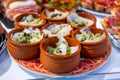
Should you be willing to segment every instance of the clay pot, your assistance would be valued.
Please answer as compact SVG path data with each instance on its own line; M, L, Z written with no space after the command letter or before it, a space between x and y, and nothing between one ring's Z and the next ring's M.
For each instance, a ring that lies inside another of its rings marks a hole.
M14 21L15 28L23 28L36 27L40 29L46 22L47 21L38 14L39 13L33 12L24 12L26 13L21 13L16 16L14 20L15 22ZM41 24L33 26L25 25L19 23L24 16L28 16L26 15L31 15L35 18L40 18L40 19L44 21L41 23Z
M40 45L41 54L40 55L40 60L43 65L45 68L46 69L54 73L58 73L58 74L62 73L66 73L71 71L75 69L78 65L80 61L80 54L81 46L80 46L78 41L76 39L68 38L70 37L65 37L65 38L68 42L69 46L77 46L78 44L78 50L76 52L69 55L60 55L52 54L46 51L46 48L49 46L56 46L57 41L58 43L58 38L54 36L55 37L50 37L46 39L43 39Z
M94 23L89 26L76 26L72 25L70 21L67 19L67 23L73 26L73 28L78 29L76 28L87 27L96 27L96 17L92 14L85 12L78 12L77 14L82 17L85 18L89 19L93 21L93 22Z
M12 56L18 59L28 60L33 59L39 57L40 50L39 49L40 41L38 42L33 43L29 44L17 42L12 39L11 36L12 35L17 32L20 32L24 30L22 29L15 29L11 31L7 34L8 43L7 41L7 46L8 50Z
M42 11L42 17L44 18L49 22L66 22L66 20L67 16L63 18L59 19L56 19L48 18L46 14L46 10L50 10L48 11L53 12L55 9L63 12L68 12L68 11L62 8L58 7L53 7L45 9Z
M101 41L93 42L83 42L79 41L79 43L80 43L82 48L81 51L81 56L85 58L96 58L101 56L105 54L107 50L108 44L107 45L108 40L108 36L107 32L101 29L96 28L94 27L90 27L91 32L95 34L98 33L103 33L104 32L106 36L104 36L106 37L100 40ZM82 34L79 32L81 28L80 28L76 30L72 33L72 38L75 38L75 35L78 34Z
M43 26L41 30L43 34L48 35L44 33L43 30L46 29L51 29L49 27L54 24L59 24L57 25L62 24L67 24L63 22L49 22L51 23L47 23L47 24ZM73 30L72 31L71 29L70 34L64 36L69 36L70 37ZM71 28L73 27L71 26L70 24ZM48 37L50 37L49 35ZM68 23L68 25L69 25L69 24ZM56 34L56 36L57 36L57 35Z
M1 37L4 32L4 28L3 30L1 23L0 25L0 35Z

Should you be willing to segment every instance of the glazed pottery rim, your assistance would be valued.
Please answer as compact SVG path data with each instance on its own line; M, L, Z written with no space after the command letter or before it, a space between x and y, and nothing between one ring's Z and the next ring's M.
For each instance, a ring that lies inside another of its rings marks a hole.
M10 42L16 45L21 46L32 46L40 44L40 42L41 42L43 38L39 41L34 43L29 44L25 43L21 43L13 40L11 37L11 35L17 32L21 32L17 30L23 30L25 28L20 28L22 29L14 29L10 31L7 35L8 42Z
M47 40L45 39L44 38L41 42L40 46L40 50L42 50L43 51L45 55L47 55L51 57L62 58L68 58L74 56L78 54L80 54L81 48L81 46L77 40L76 39L67 37L64 38L67 38L76 40L76 42L79 44L75 45L78 46L78 49L73 53L69 55L60 55L52 54L48 52L42 47L44 42ZM57 38L56 36L52 36L52 37L48 37L50 38L54 37ZM48 38L47 37L47 39L48 39Z
M77 28L86 27L92 27L93 25L96 26L94 24L96 24L97 20L95 16L93 14L86 12L77 12L76 15L77 13L80 17L81 14L92 16L93 19L89 19L93 21L93 22L94 23L88 26L73 26L69 20L67 18L67 23L72 25L73 28ZM87 19L89 18L85 17L83 18L87 18ZM68 14L68 16L69 16L69 15Z
M89 28L91 28L103 31L104 34L105 32L105 37L100 40L101 41L93 42L82 42L75 38L75 34L76 36L75 32L76 32L82 28L80 28L76 29L72 34L72 38L74 38L79 41L80 44L87 45L94 45L102 43L108 40L108 35L106 31L99 28L91 27Z
M46 22L46 21L47 20L42 17L36 12L25 12L18 14L14 19L14 20L16 24L16 25L25 27L29 27L31 26L27 25L20 24L18 20L17 20L21 15L23 17L25 15L35 15L40 19L44 21L40 24L33 26L31 27L39 27L43 26Z
M52 7L54 8L50 8L44 9L42 13L43 17L49 21L61 21L67 19L67 17L69 15L69 11L68 11L64 9L59 7L60 8L56 7L58 8ZM59 10L63 12L68 12L68 14L67 16L62 18L60 19L56 19L48 18L46 14L45 15L46 10L51 10L51 9L55 10L55 9Z
M51 22L46 24L42 27L41 31L42 31L42 33L46 34L43 32L44 31L43 30L54 24L58 24L57 25L61 24L65 24L70 25L70 26L72 29L68 35L64 35L66 36L70 36L73 30L73 29L72 25L62 22ZM55 36L57 36L56 33ZM50 36L48 37L53 37L51 36Z

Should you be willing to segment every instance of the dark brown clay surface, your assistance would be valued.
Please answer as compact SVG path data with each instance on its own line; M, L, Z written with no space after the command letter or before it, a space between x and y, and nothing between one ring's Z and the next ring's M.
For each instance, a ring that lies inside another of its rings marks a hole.
M54 73L59 73L57 74L62 73L66 73L71 71L75 69L78 65L80 61L80 54L81 46L80 46L78 41L74 39L67 37L64 38L68 41L69 46L77 46L78 44L78 49L75 53L68 55L58 55L52 54L46 51L46 48L49 46L55 46L55 45L58 41L57 37L50 37L48 38L43 40L40 45L41 54L40 55L40 60L43 65L45 68L46 69Z
M101 40L97 42L83 42L79 41L81 45L82 49L81 50L81 56L85 57L86 58L96 58L101 56L104 55L107 50L107 45L108 47L107 43L108 39L108 35L107 32L101 29L98 29L94 27L90 27L91 32L95 34L96 33L106 32L104 33L106 34L105 38L104 38ZM80 28L78 29L72 33L72 36L74 39L76 34L80 34L79 29L80 31Z
M24 30L22 29L15 29L11 31L10 31L7 36L8 42L7 41L7 46L8 50L12 56L18 59L21 59L26 60L33 59L39 57L40 50L39 49L40 42L38 42L30 44L20 43L13 40L12 41L11 35L17 32L20 32Z

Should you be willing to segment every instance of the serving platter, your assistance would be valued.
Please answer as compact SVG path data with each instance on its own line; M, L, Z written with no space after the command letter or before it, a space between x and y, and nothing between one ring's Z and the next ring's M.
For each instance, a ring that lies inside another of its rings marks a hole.
M105 64L105 61L106 63L110 55L111 49L111 45L109 39L108 41L108 46L107 50L108 49L106 53L102 56L98 58L92 59L84 59L80 60L80 62L78 66L77 65L76 69L68 73L62 74L57 74L50 72L44 68L40 61L39 62L39 58L38 58L31 60L26 60L28 61L17 59L15 58L10 55L9 50L8 51L9 54L12 60L16 62L19 66L33 73L36 73L37 74L46 76L51 77L57 77L68 76L66 77L71 76L78 76L86 74L91 72L99 68Z
M112 15L107 13L101 12L97 12L97 11L84 8L79 8L86 12L88 12L95 15L101 16L105 17L103 16L110 16Z

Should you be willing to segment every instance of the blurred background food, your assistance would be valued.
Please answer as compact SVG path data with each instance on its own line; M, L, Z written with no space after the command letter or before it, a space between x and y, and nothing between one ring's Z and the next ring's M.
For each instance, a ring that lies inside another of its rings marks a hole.
M81 0L80 2L82 7L85 8L92 10L99 11L97 12L102 12L111 13L111 10L114 8L120 7L120 0Z

